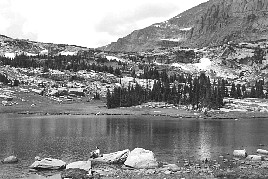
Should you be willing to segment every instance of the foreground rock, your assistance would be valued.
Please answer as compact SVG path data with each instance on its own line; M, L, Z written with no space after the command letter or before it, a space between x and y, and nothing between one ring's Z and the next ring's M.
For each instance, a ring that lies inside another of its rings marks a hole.
M35 161L30 167L30 168L35 169L49 169L54 170L61 169L65 168L66 164L64 161L57 159L47 158L43 158L45 159Z
M264 159L265 158L259 155L248 155L246 158L246 160L257 161L263 161Z
M65 170L61 173L61 178L64 179L90 179L94 177L92 176L90 176L87 171L83 170L84 169L74 168L70 168Z
M17 163L18 161L17 157L13 156L10 156L6 158L2 161L5 165L6 164Z
M263 149L257 149L257 153L259 154L268 155L268 151Z
M126 166L140 169L143 168L154 168L158 167L158 163L153 152L148 150L146 150L142 148L136 148L130 152L125 162L124 163Z
M87 171L89 172L91 169L91 161L76 161L78 162L73 162L67 165L66 168L67 169L72 169L76 168Z
M67 169L74 169L76 168L81 169L86 171L90 171L92 167L91 166L91 161L76 161L78 162L73 162L67 165L66 168Z
M233 151L233 155L234 157L245 158L247 157L247 153L245 149L241 150L235 150Z
M130 152L130 150L128 149L125 150L116 152L108 154L103 154L102 157L94 158L96 159L91 159L91 161L95 161L107 163L116 164L123 164L126 160Z

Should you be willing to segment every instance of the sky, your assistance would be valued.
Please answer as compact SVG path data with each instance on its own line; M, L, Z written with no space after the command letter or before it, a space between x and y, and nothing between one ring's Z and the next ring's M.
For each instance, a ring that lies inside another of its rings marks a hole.
M131 0L45 0L0 0L0 34L14 38L27 39L35 41L77 45L91 48L95 48L106 45L129 34L134 30L141 29L156 23L162 22L177 15L182 12L208 0Z

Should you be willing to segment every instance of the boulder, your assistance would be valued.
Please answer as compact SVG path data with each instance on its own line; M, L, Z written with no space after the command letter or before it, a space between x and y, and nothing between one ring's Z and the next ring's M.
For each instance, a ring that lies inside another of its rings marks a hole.
M68 179L90 179L94 177L89 175L88 176L88 172L82 169L74 168L70 168L65 170L61 173L61 178Z
M130 152L125 162L124 161L124 165L135 168L154 168L158 167L158 163L153 152L148 150L146 150L142 148L136 148Z
M246 158L246 160L255 161L261 161L265 159L261 156L259 155L258 155L248 155Z
M10 157L5 158L2 162L6 164L17 163L18 161L17 157L13 156L8 156Z
M268 155L268 151L263 149L257 149L257 153L265 155Z
M91 161L95 161L107 163L119 164L123 164L126 160L130 152L130 150L128 149L125 150L116 152L107 154L104 154L100 157L93 159L91 159Z
M66 164L64 161L57 159L47 158L45 158L41 160L36 160L30 167L30 168L37 169L53 169L51 170L56 169L54 170L65 168Z
M77 162L73 162L67 165L66 168L67 169L72 169L76 168L81 169L86 171L90 171L92 167L91 166L91 161L75 161Z
M179 168L176 164L166 164L168 165L163 165L163 167L168 169L169 170L173 172L176 172L180 170L180 166Z
M234 150L233 152L233 156L236 157L243 158L247 157L247 154L245 149L241 150Z

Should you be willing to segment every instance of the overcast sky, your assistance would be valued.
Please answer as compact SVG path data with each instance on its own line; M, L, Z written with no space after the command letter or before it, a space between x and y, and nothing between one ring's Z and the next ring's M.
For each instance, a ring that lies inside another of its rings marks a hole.
M21 38L44 42L61 43L85 46L94 48L105 45L117 40L118 38L126 36L134 30L143 28L155 23L164 21L178 14L207 0L119 0L0 0L0 34L9 36L13 38Z

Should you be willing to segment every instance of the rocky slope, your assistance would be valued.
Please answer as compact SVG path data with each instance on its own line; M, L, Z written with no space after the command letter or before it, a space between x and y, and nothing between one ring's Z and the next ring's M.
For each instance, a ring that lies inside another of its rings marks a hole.
M109 51L139 51L156 48L157 47L183 46L194 47L202 47L210 45L219 45L231 41L235 42L254 41L267 39L268 35L268 23L267 19L268 15L268 0L210 0L184 12L164 22L155 24L140 30L136 30L125 37L102 48L103 49Z
M2 35L0 35L0 55L12 58L17 54L21 54L23 53L30 56L30 55L34 56L40 54L42 54L47 55L48 53L51 55L60 55L58 54L67 55L73 55L79 53L90 51L91 49L74 45L60 44L46 43L31 41L23 39L15 39Z

